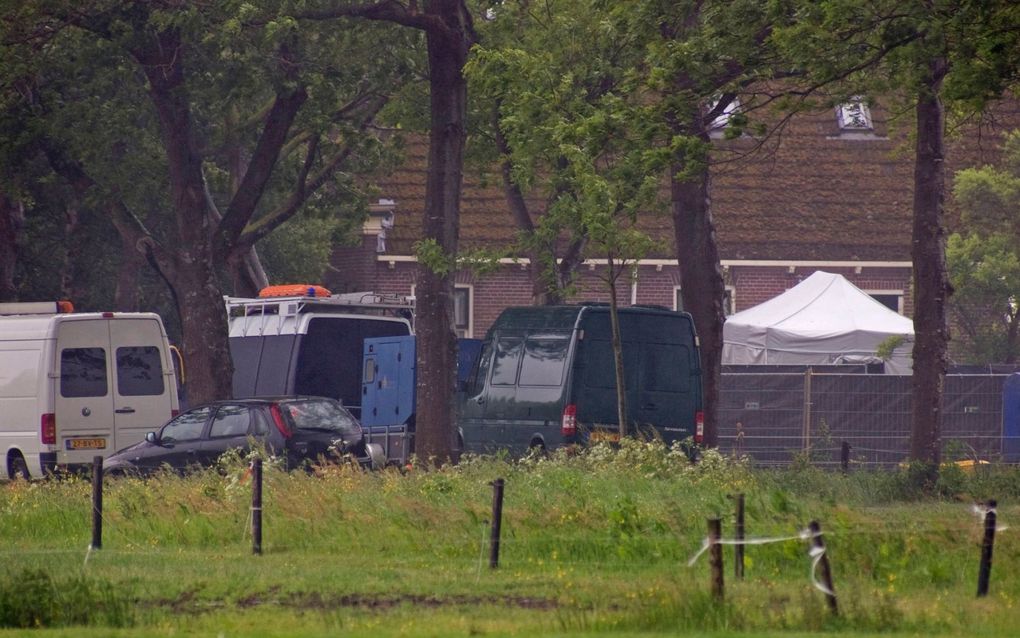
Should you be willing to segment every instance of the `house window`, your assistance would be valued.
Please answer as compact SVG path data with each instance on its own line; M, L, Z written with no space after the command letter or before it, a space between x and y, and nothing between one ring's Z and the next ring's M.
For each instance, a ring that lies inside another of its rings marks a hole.
M726 285L724 295L724 304L723 308L725 317L735 313L735 287ZM681 287L674 287L674 300L673 309L677 311L683 311L684 309L681 291Z
M847 102L842 104L837 107L837 117L840 130L850 132L868 132L873 130L873 125L870 111L862 96L855 96Z
M455 286L453 301L454 303L454 328L458 337L473 337L473 314L472 310L473 292L471 286L459 286Z
M875 291L864 291L870 296L877 301L891 310L903 315L903 291L895 290L877 290Z
M473 290L471 285L455 285L453 296L454 331L459 338L469 338L473 337ZM415 297L416 286L412 284L410 292L411 297Z

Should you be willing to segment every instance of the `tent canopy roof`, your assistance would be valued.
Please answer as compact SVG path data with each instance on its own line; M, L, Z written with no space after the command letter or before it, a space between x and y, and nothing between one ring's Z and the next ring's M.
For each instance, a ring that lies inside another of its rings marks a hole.
M841 275L818 271L794 287L766 302L728 317L726 324L730 326L758 326L801 335L822 337L853 332L865 332L913 335L913 321L891 310L855 286Z

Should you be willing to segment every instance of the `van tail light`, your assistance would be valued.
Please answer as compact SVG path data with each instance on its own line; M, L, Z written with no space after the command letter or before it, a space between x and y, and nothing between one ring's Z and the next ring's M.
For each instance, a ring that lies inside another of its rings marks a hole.
M48 445L56 445L56 427L55 414L51 413L41 415L41 443Z
M562 436L566 437L576 435L577 431L576 408L576 404L569 404L564 407L562 416L561 429Z
M704 440L704 411L697 411L695 417L695 428L694 439L695 443L701 444Z
M275 426L285 439L288 439L293 435L285 420L278 404L272 404L270 407L270 411Z

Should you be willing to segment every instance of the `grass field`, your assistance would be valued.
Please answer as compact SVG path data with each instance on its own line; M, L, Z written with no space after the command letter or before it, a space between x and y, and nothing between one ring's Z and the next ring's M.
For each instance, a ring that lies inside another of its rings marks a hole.
M365 636L578 635L803 636L821 633L860 636L1015 636L1020 625L1020 545L1013 525L1020 514L1020 469L984 465L971 474L947 467L935 496L919 496L910 472L831 474L804 467L780 471L755 470L711 454L694 467L679 453L654 444L626 443L619 451L599 446L581 455L511 463L495 459L470 459L447 470L367 473L346 467L329 467L314 475L265 470L263 556L252 556L250 529L251 486L240 460L224 461L223 468L183 478L174 475L106 481L102 549L91 551L91 485L82 479L0 485L0 622L2 635L61 636ZM707 518L722 517L724 538L732 536L733 493L746 494L747 535L756 538L795 538L746 547L745 580L733 579L733 549L725 547L726 590L722 603L711 597L707 554L687 566L704 542ZM813 582L808 542L796 537L813 518L821 523L833 568L841 615L833 618ZM997 497L999 523L989 597L975 598L982 526L973 503ZM506 479L499 569L488 568L492 479Z

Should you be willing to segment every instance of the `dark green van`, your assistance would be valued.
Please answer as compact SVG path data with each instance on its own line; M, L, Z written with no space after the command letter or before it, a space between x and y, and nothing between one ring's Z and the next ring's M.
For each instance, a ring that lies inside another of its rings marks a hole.
M487 333L473 374L460 398L458 421L465 451L492 452L503 449L520 456L532 448L548 449L600 439L618 439L618 424L614 360L611 343L610 314L608 305L585 304L573 306L543 306L507 308ZM690 314L660 308L636 306L619 309L629 423L649 433L650 428L667 443L701 435L702 397L698 341Z

